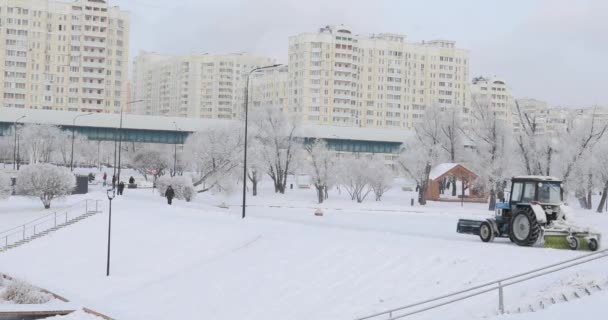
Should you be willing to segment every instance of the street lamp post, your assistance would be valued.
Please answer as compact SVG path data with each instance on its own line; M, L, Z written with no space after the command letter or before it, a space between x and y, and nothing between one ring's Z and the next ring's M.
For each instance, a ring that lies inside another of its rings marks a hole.
M74 151L75 131L75 123L77 118L90 115L94 114L92 113L87 113L85 114L81 114L74 117L73 120L71 146L71 151L70 166L70 170L73 171L73 165Z
M122 136L123 116L123 108L121 105L120 114L119 137L118 146L118 173L116 176L116 183L120 183L121 163L121 150ZM134 100L136 101L131 101L126 103L126 105L129 105L135 103L145 101L143 100ZM115 153L116 151L116 139L115 141Z
M111 225L112 205L112 201L115 197L115 189L113 188L109 188L111 189L107 189L107 196L109 200L109 209L108 234L107 255L107 259L106 276L109 276L110 272L110 260L111 238Z
M253 73L261 70L266 69L277 67L282 64L276 64L274 65L254 68L248 73L246 78L245 99L245 114L244 151L243 176L243 183L242 216L243 220L246 216L246 195L247 173L247 152L248 130L248 109L249 91L249 87L250 77Z
M17 162L17 156L18 158L17 152L18 148L17 147L18 142L17 141L17 125L18 121L26 117L25 115L24 115L15 120L14 123L13 129L14 131L14 139L13 166L13 170L17 169L18 171Z
M176 140L174 146L174 159L173 176L177 175L176 174L176 170L177 158L177 137L176 135ZM176 132L179 132L179 129L175 121L173 121L174 127L175 125Z

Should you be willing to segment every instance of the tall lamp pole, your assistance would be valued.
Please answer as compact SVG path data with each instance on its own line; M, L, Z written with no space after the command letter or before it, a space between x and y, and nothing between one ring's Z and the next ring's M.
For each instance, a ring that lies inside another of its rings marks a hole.
M70 166L70 170L73 171L73 165L74 151L75 131L75 123L77 118L85 116L91 115L94 113L85 113L87 114L82 114L78 115L73 118L72 134L71 141L71 151Z
M25 115L16 119L14 122L13 131L14 129L14 139L13 166L13 170L18 170L17 163L17 156L18 158L17 151L17 125L18 121L26 117Z
M174 145L174 159L173 176L177 175L176 174L176 170L177 158L177 138ZM179 129L175 121L173 121L174 127L175 125L176 132L179 132Z
M118 173L116 176L116 183L120 183L121 163L121 150L122 136L123 116L123 108L121 105L120 114L119 137L118 146ZM126 103L126 105L129 105L135 103L145 101L143 100L134 100L136 101L131 101ZM115 142L115 151L116 149L116 140Z
M262 70L277 67L282 65L280 64L276 64L274 65L254 68L248 73L246 78L245 99L245 129L244 136L245 134L244 145L244 152L243 175L243 181L242 218L244 219L246 216L246 196L247 174L247 152L248 130L248 110L249 90L250 76L255 72Z
M111 189L107 189L107 196L109 200L109 215L108 234L107 255L107 261L106 272L106 276L109 276L110 272L110 260L111 238L111 225L112 205L112 201L115 197L115 192L116 192L114 188L109 188Z

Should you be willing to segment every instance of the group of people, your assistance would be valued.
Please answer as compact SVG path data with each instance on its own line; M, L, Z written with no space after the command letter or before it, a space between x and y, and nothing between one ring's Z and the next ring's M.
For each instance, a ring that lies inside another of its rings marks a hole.
M117 194L119 195L123 195L124 190L125 186L124 182L120 181L117 186L116 183L117 179L115 175L114 176L113 174L111 184L112 182L112 188L117 188ZM164 195L166 198L169 205L172 205L172 201L175 196L175 192L171 185L169 185L166 190ZM106 186L107 174L104 172L102 179L103 179L103 184L104 188ZM133 185L135 183L135 179L132 175L129 179L129 184Z
M113 189L116 188L117 190L117 194L119 195L123 195L125 184L122 180L117 184L116 185L117 179L116 175L114 175L113 174L111 183ZM104 188L107 184L107 173L104 172L102 179L103 181ZM129 179L129 184L134 184L135 180L133 176L132 175Z

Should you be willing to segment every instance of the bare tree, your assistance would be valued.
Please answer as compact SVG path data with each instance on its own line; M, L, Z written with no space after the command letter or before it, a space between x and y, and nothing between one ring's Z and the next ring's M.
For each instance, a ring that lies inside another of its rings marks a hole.
M157 149L151 146L149 146L139 150L133 157L131 161L132 166L141 174L142 174L147 181L148 175L152 175L155 181L160 176L162 176L171 163L167 153Z
M338 180L341 186L348 192L351 197L351 200L355 200L361 204L372 190L370 185L369 172L368 170L370 161L369 157L359 157L351 156L341 160L339 164L340 166Z

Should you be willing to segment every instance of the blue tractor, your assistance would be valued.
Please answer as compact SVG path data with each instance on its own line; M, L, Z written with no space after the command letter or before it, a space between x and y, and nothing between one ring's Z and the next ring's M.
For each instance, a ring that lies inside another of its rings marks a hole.
M567 220L567 208L563 204L563 196L562 181L554 177L542 176L520 176L511 178L511 189L508 202L497 203L494 217L484 221L460 219L457 226L457 233L478 235L483 242L491 242L497 237L505 237L520 246L533 246L539 244L544 244L550 246L563 240L567 247L574 250L579 249L583 245L592 252L599 248L600 235L574 225Z

